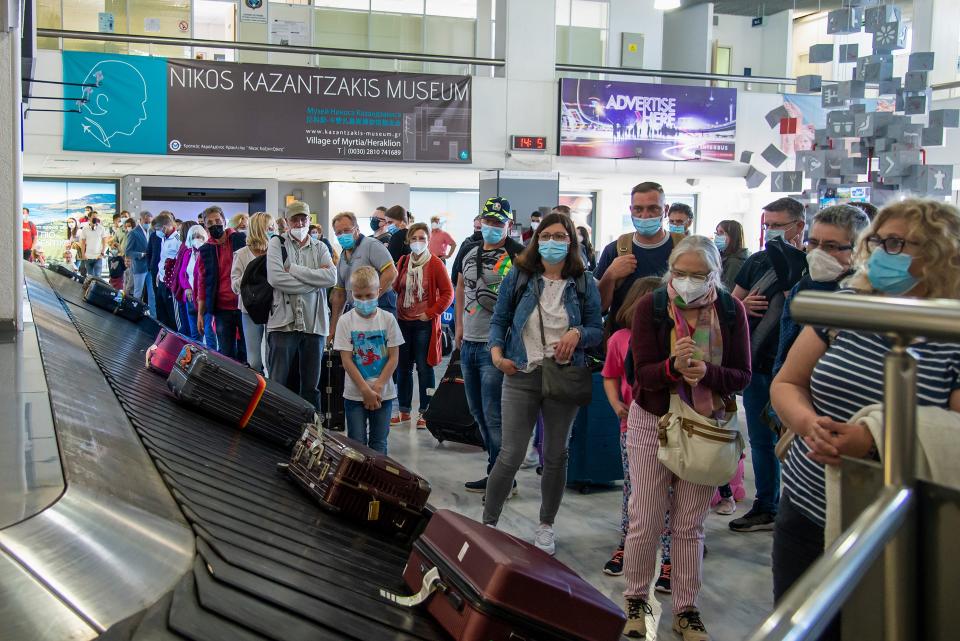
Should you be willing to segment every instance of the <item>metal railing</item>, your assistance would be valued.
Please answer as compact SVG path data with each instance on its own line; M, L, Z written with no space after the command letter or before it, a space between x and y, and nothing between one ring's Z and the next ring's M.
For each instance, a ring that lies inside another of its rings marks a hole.
M781 85L786 86L796 86L796 79L764 76L748 76L685 71L642 69L569 64L556 64L555 69L560 72L605 74L610 75L655 77L667 79L676 79L716 81Z
M883 553L885 571L883 612L886 641L912 641L917 635L917 613L915 560L911 549L916 501L915 488L916 394L917 364L906 348L917 337L955 341L960 337L960 302L941 300L924 301L804 291L791 304L791 312L796 322L827 328L862 330L887 335L894 343L885 360L884 387L884 440L882 449L884 488L874 501L788 592L773 612L750 637L749 641L805 641L816 638L825 629L876 559Z

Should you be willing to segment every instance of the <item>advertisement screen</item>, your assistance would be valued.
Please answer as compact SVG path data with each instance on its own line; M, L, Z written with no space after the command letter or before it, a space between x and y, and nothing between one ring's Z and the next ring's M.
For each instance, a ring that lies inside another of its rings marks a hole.
M249 64L63 51L63 81L90 85L90 96L77 113L65 113L63 146L64 150L152 154L367 161L461 163L471 162L471 77Z
M562 79L560 89L560 155L602 158L631 158L674 161L703 160L732 162L735 157L736 107L736 89L571 79Z
M118 184L113 181L84 181L39 179L25 178L23 182L23 206L29 209L29 220L37 226L38 235L36 249L42 251L46 260L60 263L65 248L78 242L73 234L68 233L68 218L79 226L87 205L91 206L106 226L110 225L117 206Z

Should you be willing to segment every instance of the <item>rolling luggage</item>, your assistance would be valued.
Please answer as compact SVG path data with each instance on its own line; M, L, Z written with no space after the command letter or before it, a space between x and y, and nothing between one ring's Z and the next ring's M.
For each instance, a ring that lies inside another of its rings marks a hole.
M60 264L53 264L49 266L50 270L60 275L73 280L79 283L82 283L84 279L76 272L71 270Z
M85 289L83 296L86 302L134 322L140 321L145 316L145 307L142 301L126 295L121 291L116 290L104 281L97 279L93 279L84 284Z
M404 581L410 589L420 592L414 597L400 597L381 590L382 596L398 604L412 606L424 601L428 612L456 641L512 641L522 639L541 641L619 641L626 619L622 611L606 597L565 565L526 542L449 510L438 510L414 545L404 572Z
M291 477L324 508L383 531L394 533L411 534L417 529L423 517L423 510L432 488L427 481L386 456L340 434L306 426L293 452L287 470Z
M189 404L209 415L220 419L245 431L288 447L301 435L302 424L313 422L315 410L311 404L281 385L269 382L252 369L228 359L212 355L198 345L185 344L167 380L168 387L176 398Z
M428 430L440 442L448 441L481 447L484 447L483 439L478 425L469 408L462 376L459 350L453 352L447 369L432 397L424 416Z
M319 387L322 397L324 425L327 429L338 431L345 431L345 409L344 398L345 372L339 352L329 349L324 355L321 370L321 375Z
M595 372L592 376L592 399L590 404L580 409L574 421L568 448L567 484L577 488L586 495L594 485L607 485L623 479L622 457L620 450L620 420L609 405L603 386L603 375Z

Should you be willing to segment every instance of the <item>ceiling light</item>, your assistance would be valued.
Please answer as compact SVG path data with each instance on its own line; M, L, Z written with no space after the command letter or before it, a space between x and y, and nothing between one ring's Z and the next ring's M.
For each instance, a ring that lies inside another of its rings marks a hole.
M659 10L666 11L676 9L681 7L681 0L654 0L654 9Z

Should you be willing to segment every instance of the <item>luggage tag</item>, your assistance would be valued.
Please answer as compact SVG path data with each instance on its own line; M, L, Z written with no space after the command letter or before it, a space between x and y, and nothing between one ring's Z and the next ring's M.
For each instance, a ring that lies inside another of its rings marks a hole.
M441 589L443 585L440 580L440 575L438 569L434 567L424 574L421 590L416 594L409 596L403 596L381 589L380 596L402 607L414 607L421 604L427 600L434 591Z
M380 502L375 498L370 501L368 505L367 521L375 521L379 519L379 512Z

